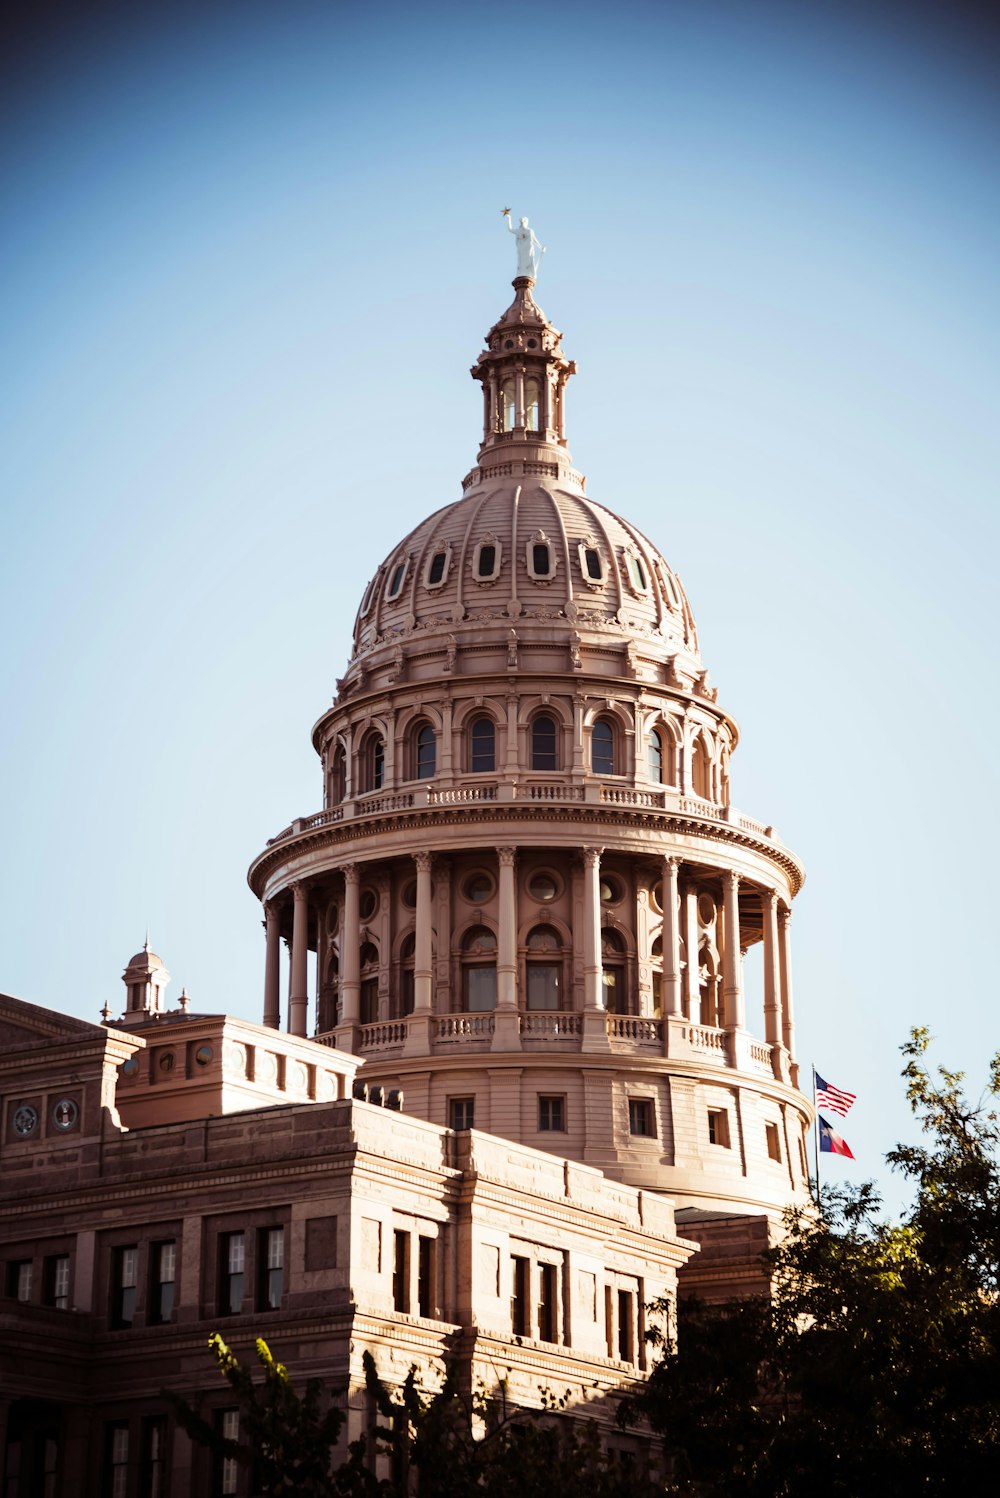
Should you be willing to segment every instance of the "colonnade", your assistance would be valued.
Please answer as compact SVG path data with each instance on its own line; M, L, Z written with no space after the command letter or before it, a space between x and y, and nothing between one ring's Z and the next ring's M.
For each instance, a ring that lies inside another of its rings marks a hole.
M695 886L681 892L681 859L672 853L662 858L662 1005L664 1018L698 1024L701 1018L700 934ZM794 1029L790 949L790 909L773 889L750 885L761 904L764 971L764 1040L794 1058ZM509 1014L518 1012L518 913L515 846L497 847L498 893L496 1011ZM723 870L722 875L722 1002L719 1027L733 1033L746 1031L746 1008L742 973L739 895L742 877L734 870ZM344 884L339 949L340 1026L359 1024L361 982L360 959L362 925L359 904L361 865L352 861L339 867ZM583 874L582 964L585 1014L603 1011L602 971L601 847L586 847L581 850ZM433 1012L432 891L432 853L422 850L414 855L416 886L413 1017L430 1017ZM292 924L288 1016L290 1033L307 1035L309 920L309 889L303 881L292 884ZM280 1027L280 968L281 910L275 899L266 906L264 1025Z

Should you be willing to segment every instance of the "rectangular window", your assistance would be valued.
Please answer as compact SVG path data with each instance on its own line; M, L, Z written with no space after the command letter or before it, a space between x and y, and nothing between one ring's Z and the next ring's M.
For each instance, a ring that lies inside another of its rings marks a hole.
M727 1112L723 1109L708 1109L708 1127L710 1144L725 1148L730 1148L729 1124Z
M434 1297L434 1239L428 1236L420 1235L418 1242L418 1310L421 1317L432 1318L435 1312Z
M410 1308L409 1285L409 1258L410 1234L403 1230L395 1230L394 1236L392 1288L394 1306L397 1311L408 1313Z
M624 1362L634 1362L633 1296L629 1291L620 1289L617 1294L618 1325L617 1332L617 1357Z
M119 1329L131 1327L135 1317L138 1258L138 1246L130 1245L115 1249L113 1256L112 1326Z
M129 1432L127 1422L117 1422L106 1427L105 1464L106 1472L104 1486L105 1498L126 1498L128 1474Z
M780 1139L778 1125L773 1122L767 1122L765 1126L767 1152L770 1159L774 1161L780 1162L781 1158Z
M8 1262L6 1278L6 1291L9 1296L21 1302L30 1302L32 1296L33 1280L33 1260L17 1260Z
M526 996L526 1007L530 1010L547 1010L554 1011L560 1009L560 994L561 964L530 961L526 964L527 991Z
M561 1096L551 1096L539 1095L538 1101L539 1115L538 1127L540 1132L564 1132L566 1128L565 1115L565 1098Z
M556 1315L557 1311L556 1296L556 1265L544 1263L539 1266L538 1281L539 1285L538 1296L538 1334L541 1341L556 1342Z
M239 1464L233 1455L223 1455L218 1459L217 1474L217 1491L226 1498L238 1493ZM239 1412L236 1408L215 1412L215 1426L218 1433L224 1440L236 1443L239 1439Z
M243 1232L221 1234L219 1250L220 1284L218 1312L223 1315L238 1315L242 1310L244 1293L245 1251L245 1236Z
M46 1258L44 1262L44 1281L43 1298L45 1304L58 1309L68 1309L70 1300L70 1255L54 1255Z
M475 1099L471 1097L461 1097L449 1099L449 1127L455 1130L465 1130L474 1128Z
M530 1336L529 1280L530 1262L525 1256L512 1256L512 1269L511 1318L513 1336Z
M365 1024L375 1023L378 1019L378 978L372 978L362 981L360 991L360 1023Z
M176 1272L176 1240L164 1240L153 1245L151 1258L152 1268L150 1303L150 1320L157 1325L170 1322L173 1316Z
M140 1462L142 1498L164 1498L167 1492L166 1481L166 1421L164 1417L156 1416L143 1419Z
M629 1130L631 1135L639 1137L655 1137L654 1109L652 1099L629 1098Z
M280 1227L261 1230L258 1240L258 1309L266 1311L280 1309L284 1286L284 1230Z

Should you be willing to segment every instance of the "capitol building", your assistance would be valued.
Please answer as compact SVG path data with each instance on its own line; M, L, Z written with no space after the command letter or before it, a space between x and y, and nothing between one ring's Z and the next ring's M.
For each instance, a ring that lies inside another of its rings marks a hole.
M217 1328L242 1356L262 1334L298 1381L314 1375L347 1394L351 1438L368 1428L360 1355L369 1349L389 1382L450 1360L470 1388L501 1371L515 1400L531 1405L554 1383L610 1429L616 1398L643 1374L650 1303L690 1292L718 1300L765 1289L761 1257L788 1206L808 1202L806 1132L813 1119L796 1060L789 917L804 872L773 826L732 804L738 729L711 684L681 579L650 539L588 494L568 448L565 393L576 368L535 297L534 259L523 253L510 305L491 328L470 373L481 388L482 440L457 500L435 509L391 549L364 588L336 697L314 724L317 802L267 841L248 872L264 918L260 1023L168 1000L168 971L148 942L125 966L122 1012L90 1025L15 998L0 997L2 1157L0 1448L7 1491L30 1496L246 1493L236 1464L214 1465L175 1425L160 1390L175 1388L231 1435L239 1423L204 1345ZM764 982L751 1004L743 960L756 947ZM608 1436L633 1451L642 1434Z

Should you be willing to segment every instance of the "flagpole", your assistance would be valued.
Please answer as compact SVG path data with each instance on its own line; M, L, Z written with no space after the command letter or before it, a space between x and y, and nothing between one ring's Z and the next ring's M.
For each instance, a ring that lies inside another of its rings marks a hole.
M820 1130L817 1097L816 1072L814 1063L812 1069L812 1077L813 1097L815 1113L814 1132L815 1165L816 1173L816 1197L818 1210L821 1215L822 1209L820 1175L820 1159L819 1138Z

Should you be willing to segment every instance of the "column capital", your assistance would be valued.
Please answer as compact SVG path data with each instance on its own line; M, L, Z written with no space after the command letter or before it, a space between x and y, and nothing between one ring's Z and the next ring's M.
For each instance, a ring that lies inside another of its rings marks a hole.
M784 902L779 900L777 906L778 920L786 925L790 923L792 916L792 908Z
M423 850L413 854L413 856L418 872L426 873L431 871L433 860L433 855L429 852Z
M761 902L763 906L770 910L774 910L777 906L778 902L778 895L776 890L772 889L766 889L761 892Z
M598 864L603 851L603 847L586 847L582 849L584 861L586 866L592 868Z
M663 864L666 870L680 871L681 859L677 854L669 854L663 856Z
M359 869L357 863L348 863L340 866L340 871L345 879L345 883L351 885L357 885L359 882Z
M516 861L517 848L512 846L501 846L497 848L497 853L499 862L502 867L513 867Z
M308 888L305 882L300 880L292 883L290 887L296 903L308 899Z

